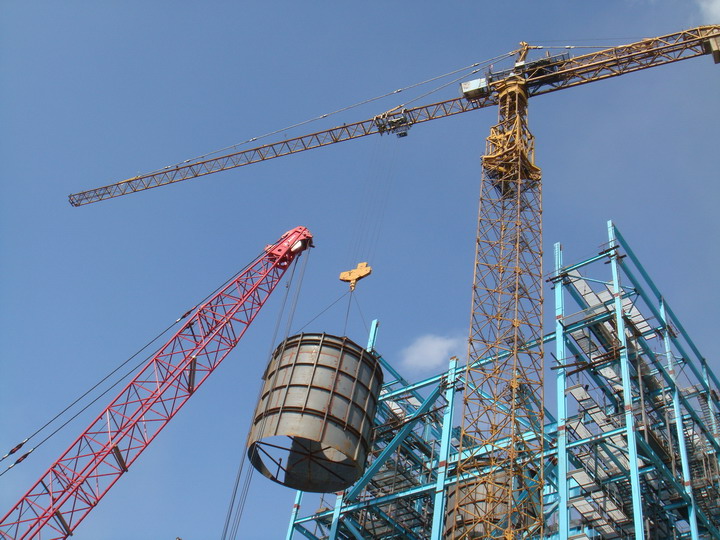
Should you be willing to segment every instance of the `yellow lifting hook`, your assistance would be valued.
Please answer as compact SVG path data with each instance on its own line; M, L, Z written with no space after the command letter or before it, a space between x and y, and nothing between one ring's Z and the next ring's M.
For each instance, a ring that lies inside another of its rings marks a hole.
M372 267L369 266L367 262L361 262L354 269L340 273L339 278L341 281L350 282L350 292L354 291L357 281L365 277L366 277L372 273Z

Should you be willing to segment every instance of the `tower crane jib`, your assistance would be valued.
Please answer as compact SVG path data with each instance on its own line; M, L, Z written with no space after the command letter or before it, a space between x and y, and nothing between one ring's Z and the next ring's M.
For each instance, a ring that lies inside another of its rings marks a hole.
M375 134L394 132L405 133L412 125L492 106L498 104L494 85L505 77L517 74L525 79L528 98L637 71L703 55L711 55L716 63L720 62L720 25L703 26L579 56L560 55L549 61L545 59L529 62L519 59L512 71L489 74L490 83L486 91L467 94L462 97L407 109L395 109L370 119L211 158L187 162L97 188L69 195L69 203L76 207L202 176Z

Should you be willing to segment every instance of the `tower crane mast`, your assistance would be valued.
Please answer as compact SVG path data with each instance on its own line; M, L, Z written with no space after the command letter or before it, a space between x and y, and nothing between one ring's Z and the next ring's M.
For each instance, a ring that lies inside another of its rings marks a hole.
M177 333L150 358L130 382L0 521L0 538L10 540L35 538L50 539L63 539L68 537L108 491L130 467L145 449L237 344L293 261L312 244L312 236L306 228L298 227L286 233L275 243L267 246L262 254L190 315Z

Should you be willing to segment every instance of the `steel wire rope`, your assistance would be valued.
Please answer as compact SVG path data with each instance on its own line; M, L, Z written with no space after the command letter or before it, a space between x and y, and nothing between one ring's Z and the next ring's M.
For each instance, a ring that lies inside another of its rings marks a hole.
M378 146L370 170L370 180L366 183L367 189L359 207L358 225L355 231L355 235L357 239L353 248L351 264L356 264L361 261L368 261L375 253L383 226L390 195L396 183L395 171L397 160L397 146L393 146L389 152L389 158L381 163Z
M235 502L237 497L238 491L244 468L245 459L244 452L241 452L241 457L237 471L230 501L228 507L221 537L224 540L228 538L228 528L236 510ZM290 288L296 265L293 265L290 279L285 287L285 293L273 332L273 339L271 342L271 347L278 330L287 301L289 294ZM262 390L261 384L256 401L259 400ZM249 430L246 439L246 443L249 438Z
M350 290L346 291L330 304L298 330L296 332L302 332L308 326L333 307L339 302L346 296L350 294Z
M179 323L191 314L195 309L204 304L214 295L248 268L254 264L263 253L263 251L248 264L181 316L142 347L101 379L33 433L0 458L1 462L18 452L25 444L46 429L105 382ZM141 361L117 379L106 389L94 398L22 456L0 473L0 477L26 459L32 453L88 409L104 396L135 372L152 356L148 355L142 358Z
M352 109L413 89L462 72L467 72L460 79L468 75L467 70L484 66L513 55L514 52L504 54L481 62L477 62L431 78L376 96L306 120L242 141L186 160L151 171L145 174L154 174L183 165L208 158L222 152L237 149L241 146L309 124ZM427 96L448 85L442 85L436 89L422 95ZM470 73L477 73L480 69L474 69ZM417 98L407 102L412 104ZM450 83L460 80L456 79Z
M351 290L350 295L348 299L348 304L346 309L345 318L344 322L343 335L347 337L347 327L349 318L350 310L352 303L352 299L354 295L354 290Z
M389 164L385 172L386 174L383 184L383 192L378 194L376 216L372 223L369 234L367 258L374 259L384 225L388 206L391 192L395 186L397 178L396 172L397 160L397 149L393 148Z
M231 498L226 515L222 536L222 540L235 539L242 519L251 481L254 474L254 468L250 468L246 475L238 500L238 491L243 474L245 459L245 452L241 452L241 457L234 484ZM267 358L271 357L285 310L292 286L295 281L295 274L298 264L297 258L292 268L279 314L277 318L271 339ZM287 341L291 323L296 310L300 292L306 270L310 257L308 252L301 267L299 279L288 315L283 344ZM249 442L254 418L250 423L246 439L246 448ZM257 393L256 402L260 402L264 385L262 383ZM268 417L263 417L260 427L260 433L264 428ZM273 382L279 373L277 369L273 377Z
M226 517L226 524L223 531L222 540L231 540L236 538L243 512L254 470L251 470L245 477L238 504L234 510L228 509L228 514ZM299 333L340 301L351 292L346 291L318 314L297 331ZM238 470L235 481L232 505L237 497L237 492L242 476L242 472L244 461L243 459ZM288 318L284 343L289 335L293 317L299 294L299 286L293 303L295 304L291 310L293 315ZM279 327L282 316L281 314L276 323L276 332ZM304 276L307 259L301 273L301 281ZM232 520L232 525L228 531L229 521ZM278 374L277 369L273 377L277 377ZM289 287L286 293L286 300L289 293ZM262 394L262 386L259 393ZM267 420L263 417L263 423ZM271 342L271 352L273 347ZM250 434L248 431L248 441Z
M351 307L354 301L361 319L366 331L369 333L370 331L358 302L356 294L355 296L355 291L350 291L350 294L346 311L344 324L343 335L347 337L347 329L350 316Z
M367 161L370 164L363 169L366 171L366 180L361 182L361 192L359 196L355 197L357 204L353 205L355 212L351 227L352 235L350 242L346 243L349 250L346 250L347 259L345 261L346 266L349 267L357 263L363 240L366 223L368 220L367 214L372 210L371 202L373 194L377 189L377 176L374 171L379 170L380 152L380 146L381 142L379 138L375 138L370 157Z
M393 152L382 182L383 190L370 188L370 193L366 195L365 202L367 210L362 209L360 225L356 229L356 238L353 249L353 264L358 260L367 258L375 255L380 238L388 205L388 198L396 177L394 173L396 162L396 148L393 146ZM505 59L515 53L506 53L481 63L476 63L469 67L477 68L464 73L460 76L392 109L400 109L406 106L458 82L469 75L480 72L480 66ZM373 169L379 169L377 146L373 155ZM462 70L457 70L451 74L459 73ZM365 186L373 186L370 181ZM373 175L374 178L381 175ZM448 75L434 79L443 78Z
M488 60L468 66L475 68L454 79L435 88L408 101L397 107L398 108L402 108L421 99L439 91L449 86L458 82L467 76L481 72L481 66L484 67L492 64L492 63L504 60L515 55L517 51L513 51L511 52L505 53ZM456 70L453 74L460 72L460 70Z
M584 46L582 45L533 45L532 47L539 50L554 49L562 49L566 50L575 49L603 49L607 47L598 45L595 46L591 45Z
M362 322L365 328L365 329L368 334L370 333L370 329L367 323L359 303L357 296L353 296L353 298Z

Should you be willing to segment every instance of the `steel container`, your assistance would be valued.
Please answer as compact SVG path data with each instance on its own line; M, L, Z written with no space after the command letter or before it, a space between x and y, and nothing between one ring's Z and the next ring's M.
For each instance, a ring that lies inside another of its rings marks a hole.
M301 334L286 339L273 353L263 377L264 384L254 416L248 441L248 457L255 468L268 478L292 488L312 492L334 492L350 487L362 474L371 445L374 414L383 379L381 367L374 356L348 338L322 334Z

